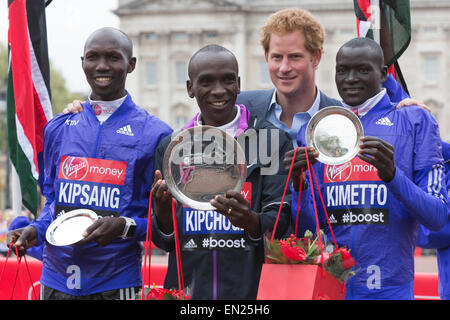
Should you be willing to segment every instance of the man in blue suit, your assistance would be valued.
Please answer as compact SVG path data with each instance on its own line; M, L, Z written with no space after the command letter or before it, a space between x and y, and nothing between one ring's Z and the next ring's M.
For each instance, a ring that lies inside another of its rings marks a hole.
M265 52L265 57L271 79L276 89L262 90L253 90L241 92L238 97L237 103L246 105L250 112L268 120L279 128L289 133L295 147L297 134L301 126L308 121L321 108L334 105L340 105L339 101L329 97L318 89L315 79L315 72L321 60L325 35L324 29L318 20L307 11L295 8L278 11L268 18L266 25L262 28L263 34L261 42Z
M262 29L262 35L261 44L264 50L267 65L272 82L275 88L267 90L256 90L242 91L238 96L236 103L245 105L250 112L261 118L265 118L277 127L285 131L290 135L294 147L297 147L297 134L302 125L308 122L317 111L328 106L340 106L342 102L328 96L319 89L316 83L315 74L322 57L325 32L320 22L308 11L295 8L288 8L277 12L270 16ZM387 83L395 81L390 75L382 87L387 87L389 96L393 102L399 102L400 98L410 98L405 96L395 96L395 92L390 92ZM422 103L413 99L405 99L400 102L398 106L413 105L420 105L426 108Z

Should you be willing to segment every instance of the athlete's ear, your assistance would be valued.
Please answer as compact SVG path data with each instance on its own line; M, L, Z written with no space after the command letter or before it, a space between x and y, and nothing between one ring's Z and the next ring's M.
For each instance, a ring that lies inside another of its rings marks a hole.
M194 96L195 96L193 91L192 88L192 82L188 79L186 82L186 86L188 94L190 98L194 98Z
M387 80L388 74L388 66L386 65L384 65L381 70L381 83L383 83Z
M128 63L128 67L127 72L130 73L134 71L136 64L137 59L134 57L130 58L130 59Z

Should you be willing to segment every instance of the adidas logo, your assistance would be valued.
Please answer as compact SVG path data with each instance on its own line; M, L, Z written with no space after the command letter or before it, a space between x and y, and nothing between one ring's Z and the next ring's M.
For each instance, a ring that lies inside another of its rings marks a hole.
M337 221L333 214L329 217L329 220L330 224L336 224L337 222Z
M393 126L394 125L390 120L389 118L385 117L378 119L376 123L376 124L381 125L389 126Z
M127 125L123 127L118 129L116 132L117 133L126 135L130 136L134 136L134 134L131 129L131 126L129 125Z
M188 249L192 249L197 248L197 246L193 239L190 239L184 246L184 248Z

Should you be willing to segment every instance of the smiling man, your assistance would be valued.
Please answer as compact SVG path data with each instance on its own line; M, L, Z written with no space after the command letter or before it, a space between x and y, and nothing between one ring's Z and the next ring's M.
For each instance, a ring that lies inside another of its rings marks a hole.
M242 192L228 191L224 196L218 195L210 203L216 210L203 211L193 209L181 204L177 205L177 225L179 229L184 280L190 289L193 299L256 299L261 269L265 259L264 244L264 236L267 231L271 233L281 204L282 208L277 230L277 236L282 235L289 223L289 195L285 199L285 203L281 203L283 189L286 183L287 173L280 165L273 174L264 174L264 169L271 164L261 160L263 153L270 152L276 161L292 148L290 139L286 133L280 131L264 119L258 119L243 105L236 105L236 97L241 89L236 58L229 50L217 45L209 45L196 52L191 58L188 69L187 91L190 97L196 99L200 111L184 129L205 125L217 127L225 131L240 141L245 141L243 147L248 166L246 180ZM164 286L168 288L177 288L177 268L171 211L171 194L159 170L156 170L153 194L155 201L155 212L152 225L152 239L157 246L169 252L169 264ZM158 147L155 162L155 168L162 168L162 159L171 139L165 138ZM250 139L240 139L246 136Z
M132 43L128 36L118 29L102 28L91 34L85 44L82 67L92 91L81 113L56 115L46 126L44 132L44 194L47 201L38 219L26 228L13 231L8 234L8 243L15 242L22 256L30 246L44 244L40 298L46 300L103 299L126 300L134 298L142 284L141 267L141 250L139 242L145 240L147 222L148 198L154 175L153 162L156 147L161 140L173 131L168 125L135 104L125 88L126 78L135 68L136 60L132 53ZM45 236L47 228L55 218L73 210L89 208L102 218L95 221L84 233L84 239L74 245L58 246L46 242Z
M279 11L270 16L262 29L262 35L261 42L270 76L275 89L242 91L238 97L237 102L245 105L253 112L266 119L289 134L295 147L297 134L301 126L308 121L318 110L327 106L340 105L339 101L331 98L321 92L316 83L316 71L322 58L325 30L318 20L308 11L296 8L287 8Z
M360 150L357 156L345 164L333 166L317 162L318 152L310 146L308 153L317 176L328 215L337 244L349 248L357 264L356 275L347 282L346 299L414 299L414 253L419 223L436 232L444 226L448 218L448 203L445 185L442 153L438 125L430 113L416 106L397 110L382 86L388 73L380 46L372 40L365 38L356 38L344 44L337 53L335 81L343 102L343 106L352 110L361 118L365 136L361 140ZM306 228L315 229L311 187L307 187L301 202L301 224L310 223ZM302 168L306 171L306 160L304 148L299 148L293 169L299 175ZM331 237L324 210L318 205L321 227ZM305 146L305 125L298 134L298 145ZM292 215L296 218L298 193L293 192ZM354 170L362 165L366 170ZM285 165L290 166L290 159L286 159ZM333 171L342 173L333 176Z

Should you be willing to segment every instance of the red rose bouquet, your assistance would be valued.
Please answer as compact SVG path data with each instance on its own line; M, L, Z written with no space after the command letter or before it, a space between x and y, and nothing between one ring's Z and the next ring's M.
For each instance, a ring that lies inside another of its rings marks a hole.
M266 237L266 263L275 264L299 264L322 265L322 258L325 270L336 278L342 283L345 283L349 278L355 274L353 268L356 263L350 254L350 251L345 248L335 248L333 244L328 244L322 239L323 249L323 254L320 250L318 236L313 240L313 232L306 231L303 238L298 238L293 235L284 240L277 240L269 241L270 237ZM319 234L324 238L322 229Z
M187 300L191 297L190 296L183 294L185 293L181 290L158 288L154 283L152 288L145 288L144 294L143 296L143 300ZM140 292L136 295L137 299L141 299L141 292Z

